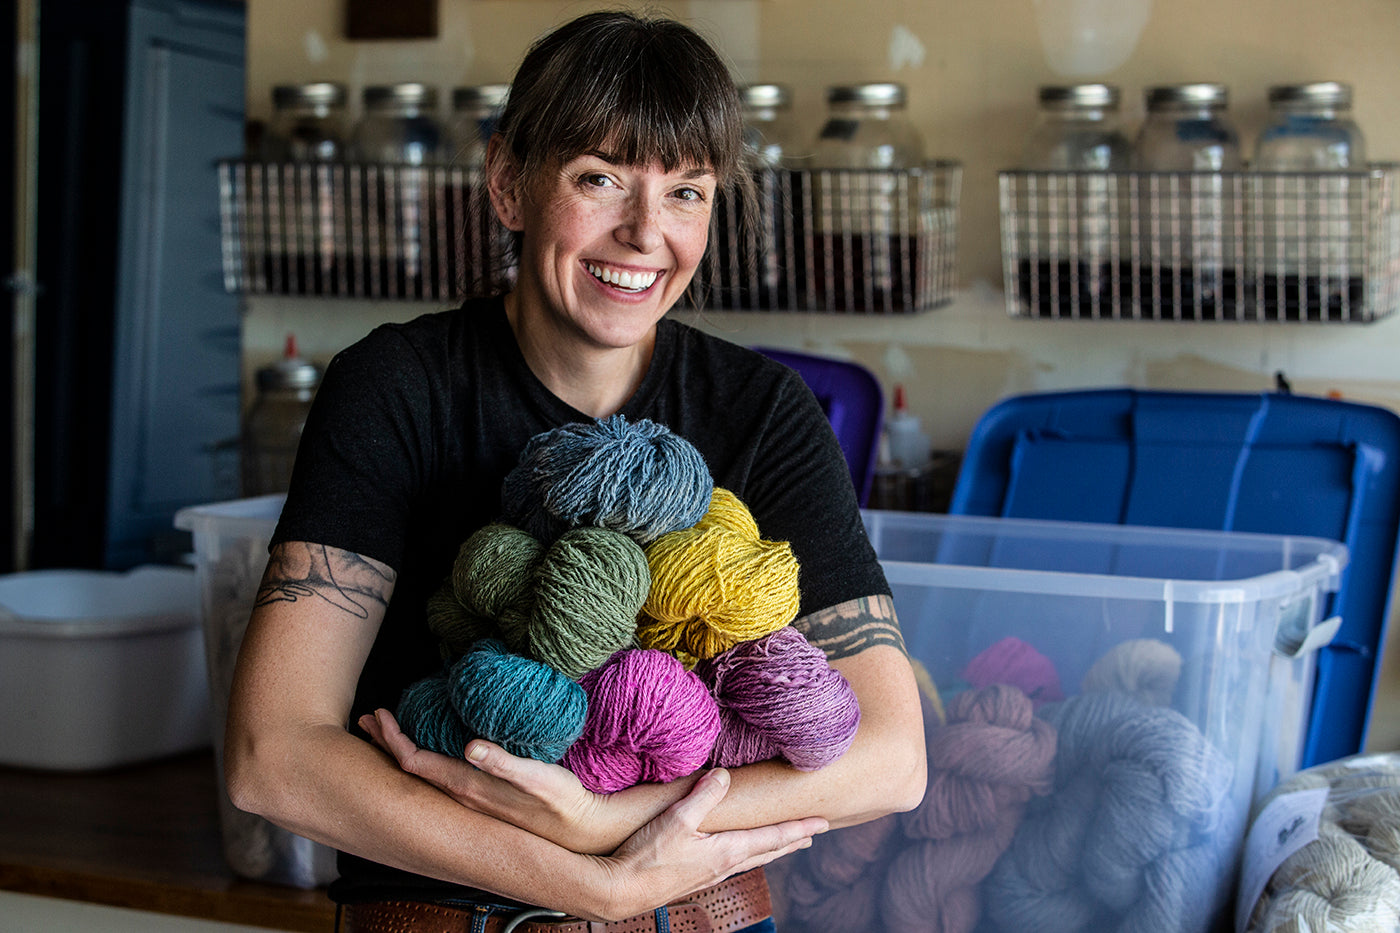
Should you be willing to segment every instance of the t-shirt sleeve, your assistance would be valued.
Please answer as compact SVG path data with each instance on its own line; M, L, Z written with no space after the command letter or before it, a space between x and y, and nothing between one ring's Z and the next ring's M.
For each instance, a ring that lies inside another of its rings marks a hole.
M745 497L765 538L790 541L800 566L801 612L802 616L856 598L891 593L863 523L847 463L824 411L806 384L794 373L778 387Z
M393 328L381 327L334 357L328 365L306 421L287 496L272 542L308 541L340 548L381 561L398 570L403 558L412 503L428 472L432 440L433 394L421 359L412 345Z

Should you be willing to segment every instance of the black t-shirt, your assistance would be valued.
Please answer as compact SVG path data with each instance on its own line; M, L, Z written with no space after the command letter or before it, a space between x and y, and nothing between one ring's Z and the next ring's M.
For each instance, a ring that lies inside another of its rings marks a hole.
M515 341L500 299L488 299L400 324L384 324L331 360L308 417L289 491L272 543L309 540L380 560L398 573L390 605L358 685L350 722L379 707L395 709L403 688L436 670L441 658L423 617L426 599L448 574L459 546L472 532L501 516L501 484L530 437L567 423L593 420L554 396L531 372ZM655 350L647 375L621 412L629 422L651 419L690 441L705 458L716 484L734 492L753 514L764 538L789 541L798 560L802 615L861 596L888 594L888 586L862 525L848 468L820 405L797 373L759 354L668 319L659 322ZM444 893L432 882L342 854L335 897L359 900L386 890Z

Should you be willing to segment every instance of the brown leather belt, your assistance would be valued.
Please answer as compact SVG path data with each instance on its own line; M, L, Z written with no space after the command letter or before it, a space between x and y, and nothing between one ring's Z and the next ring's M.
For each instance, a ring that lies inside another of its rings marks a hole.
M444 905L406 901L343 905L340 914L340 933L668 933L732 933L772 916L769 891L762 867L732 877L683 900L648 913L613 922L588 921L537 909L528 909L517 912L499 908Z

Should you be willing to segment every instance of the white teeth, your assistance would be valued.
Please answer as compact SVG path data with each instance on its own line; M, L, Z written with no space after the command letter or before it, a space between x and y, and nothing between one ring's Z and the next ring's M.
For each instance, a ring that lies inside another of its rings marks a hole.
M588 271L601 281L622 289L633 291L641 291L650 287L659 275L655 272L637 273L608 269L592 264L587 264Z

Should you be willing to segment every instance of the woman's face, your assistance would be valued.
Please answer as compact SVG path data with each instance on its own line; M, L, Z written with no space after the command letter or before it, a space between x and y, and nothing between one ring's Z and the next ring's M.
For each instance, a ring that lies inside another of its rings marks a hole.
M514 201L514 217L503 217L509 227L522 234L521 259L516 289L517 300L527 312L542 313L589 345L604 348L631 347L650 337L655 324L684 292L705 250L717 179L709 169L692 167L668 172L659 166L636 167L622 164L601 153L586 153L565 163L557 174L537 185L529 196Z

